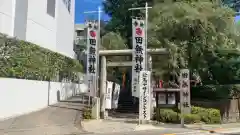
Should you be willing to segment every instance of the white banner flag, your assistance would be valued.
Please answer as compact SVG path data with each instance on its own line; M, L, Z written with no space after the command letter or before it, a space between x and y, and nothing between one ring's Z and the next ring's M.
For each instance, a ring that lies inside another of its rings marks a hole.
M112 108L111 104L112 106L112 96L113 86L113 82L107 81L107 86L105 98L105 108L107 109L111 109Z
M118 104L120 91L120 85L116 83L115 82L115 86L112 96L112 107L113 109L117 109L118 108Z
M150 71L142 71L140 72L139 89L140 93L139 102L140 103L139 106L139 120L150 120L151 116L151 102L152 98L151 95L150 78L151 74Z
M97 63L98 55L97 53L98 49L97 45L98 33L98 26L97 22L87 22L87 71L88 85L88 89L89 93L91 96L95 96L96 85L97 71Z
M139 97L139 92L137 89L137 88L139 84L139 75L140 71L144 70L145 68L145 53L146 49L145 44L145 21L143 20L132 19L132 47L133 45L132 50L133 48L132 61L133 64L132 69L132 96L137 97Z

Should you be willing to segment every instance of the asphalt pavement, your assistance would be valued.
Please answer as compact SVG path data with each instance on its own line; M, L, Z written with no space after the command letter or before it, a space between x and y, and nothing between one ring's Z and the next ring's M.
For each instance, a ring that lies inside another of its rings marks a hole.
M223 135L240 135L240 132L235 132L233 133L223 133Z
M218 135L220 134L210 133L206 131L201 131L186 129L165 129L163 130L146 130L138 131L122 132L108 133L104 133L84 134L87 135L114 135L112 134L117 135L196 135L194 134L201 135ZM81 134L77 134L75 135L79 135Z
M239 133L222 134L224 133L211 133L204 131L185 131L187 132L180 131L176 131L173 133L172 133L173 131L164 131L150 130L147 130L143 131L136 131L126 132L110 133L92 134L83 134L86 135L114 135L112 134L117 135L240 135L240 131ZM76 135L81 135L79 134L73 134Z

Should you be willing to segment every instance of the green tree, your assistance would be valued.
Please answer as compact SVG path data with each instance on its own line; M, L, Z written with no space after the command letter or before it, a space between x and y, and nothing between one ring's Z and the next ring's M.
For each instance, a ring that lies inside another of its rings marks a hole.
M109 32L104 35L101 40L102 40L102 49L112 50L116 50L125 49L127 48L126 42L120 35L120 34L112 32ZM107 72L108 70L108 79L114 81L120 82L121 81L122 73L123 72L127 70L126 68L108 67ZM126 56L108 56L107 59L107 61L115 61L113 62L120 61L125 61L129 58Z
M144 15L141 12L137 11L130 11L127 9L134 7L144 7L146 1L150 3L152 3L153 0L105 0L103 3L105 12L111 17L111 19L107 25L106 28L106 30L110 31L119 32L124 39L125 37L128 48L131 48L131 44L132 28L131 24L132 22L131 17L138 15L140 16Z
M210 2L175 2L170 4L164 4L160 3L154 5L150 13L149 43L150 46L154 48L168 48L170 52L168 67L170 66L170 70L173 71L182 68L188 68L192 69L205 70L208 64L204 56L210 56L214 55L214 50L220 48L234 48L236 47L233 40L230 37L233 33L232 29L233 25L233 12L227 8L223 8Z
M153 68L155 73L171 83L178 85L179 69L188 68L191 70L191 78L203 80L202 82L208 84L221 85L224 81L231 83L235 79L239 77L238 71L238 55L233 54L231 55L225 55L221 50L226 50L239 48L236 32L233 30L237 27L234 24L234 11L220 4L219 1L203 0L184 0L180 1L174 0L171 2L162 0L164 1L149 1L153 7L150 11L149 18L149 46L152 48L167 48L170 52L168 56L153 56ZM125 1L120 1L106 0L104 4L106 12L113 18L108 25L108 30L117 31L128 41L128 47L131 48L131 15L137 15L137 12L132 13L126 10L132 6L132 3L135 3L134 7L144 6L145 1L130 1L129 3ZM237 64L232 64L232 61L237 61ZM226 65L224 69L222 65ZM220 75L224 72L224 76Z
M237 12L239 12L240 10L240 1L238 0L222 0L223 4L224 4L230 7L231 8L232 8Z

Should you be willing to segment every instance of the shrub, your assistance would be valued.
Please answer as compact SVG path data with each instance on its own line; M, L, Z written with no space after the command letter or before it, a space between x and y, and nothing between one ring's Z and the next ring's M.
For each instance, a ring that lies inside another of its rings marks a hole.
M215 109L211 108L208 109L200 107L196 107L192 106L192 111L191 109L192 114L196 114L200 116L202 122L204 122L208 124L213 124L222 122L221 121L221 119L220 110Z
M201 107L192 106L191 109L191 113L193 114L197 114L206 112L206 109Z
M83 119L92 119L92 112L91 108L87 107L88 108L84 108L83 111L82 115Z
M212 124L221 123L221 116L220 111L216 109L210 108L211 109L207 109L209 119L208 124Z
M199 115L202 122L208 123L209 120L208 113L207 109L201 107L197 107L193 106L191 108L191 113L194 114L195 114Z
M156 108L155 111L155 117L154 115L155 120L162 122L169 123L179 123L181 117L184 117L185 123L189 124L203 122L209 124L211 124L220 123L221 121L220 111L212 108L208 109L205 108L192 106L191 113L191 114L184 115L182 116L177 112L176 112L172 109L164 109Z
M177 112L175 112L171 109L161 109L157 108L156 111L156 120L159 121L169 123L169 122L171 123L175 123L179 122L179 116Z
M186 114L188 115L184 115L184 122L187 124L200 123L201 121L201 117L199 115L195 114Z
M60 54L41 47L37 45L27 42L8 37L4 35L0 34L0 66L1 70L0 71L0 76L2 77L15 78L23 79L38 80L48 80L51 78L55 77L55 76L60 73L64 73L62 75L63 77L67 75L71 74L74 72L80 72L82 71L82 67L80 63L76 60L74 60L70 58Z

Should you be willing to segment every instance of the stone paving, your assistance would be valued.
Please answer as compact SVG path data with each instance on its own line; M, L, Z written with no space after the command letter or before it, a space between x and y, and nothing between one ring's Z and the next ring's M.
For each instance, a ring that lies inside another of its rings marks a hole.
M39 111L3 121L0 121L0 135L70 135L93 134L117 134L126 133L138 135L143 135L147 129L152 131L152 135L158 134L159 135L166 133L175 133L175 135L179 135L184 133L189 135L194 132L201 130L201 134L208 134L207 130L217 129L221 131L225 128L233 128L240 127L240 124L232 124L210 125L206 125L202 124L198 125L185 125L188 127L184 129L179 128L179 125L173 124L155 124L143 125L139 126L136 118L110 118L106 120L98 120L82 121L81 117L82 115L82 109L86 106L81 103L81 97L74 97L68 101L62 102ZM146 133L150 133L149 131Z
M143 125L139 126L138 124L134 123L127 123L119 121L103 120L91 120L89 121L84 121L83 120L82 125L85 131L88 131L90 133L100 134L101 133L108 133L127 132L135 131L150 130L157 130L164 129L160 127L156 127L151 125Z
M0 121L0 135L54 135L76 133L84 133L84 132L81 128L81 122L82 112L81 112L84 106L82 103L78 102L79 97L75 97L73 98L67 102L61 102L55 105L51 106L48 107L42 110L28 114L2 121Z
M108 117L108 119L106 120L97 120L83 121L82 124L83 128L90 133L99 134L112 134L110 133L118 134L122 134L120 133L127 134L132 134L136 135L140 134L142 135L144 131L152 131L154 135L155 134L158 133L158 135L181 135L185 134L192 135L198 133L196 134L207 135L209 134L214 135L218 135L224 133L236 132L240 132L240 129L237 129L240 127L240 123L219 124L212 125L208 124L189 124L185 125L185 128L181 128L181 124L171 124L157 123L151 122L147 125L138 125L138 120L133 118L116 118ZM215 132L210 132L213 131Z

